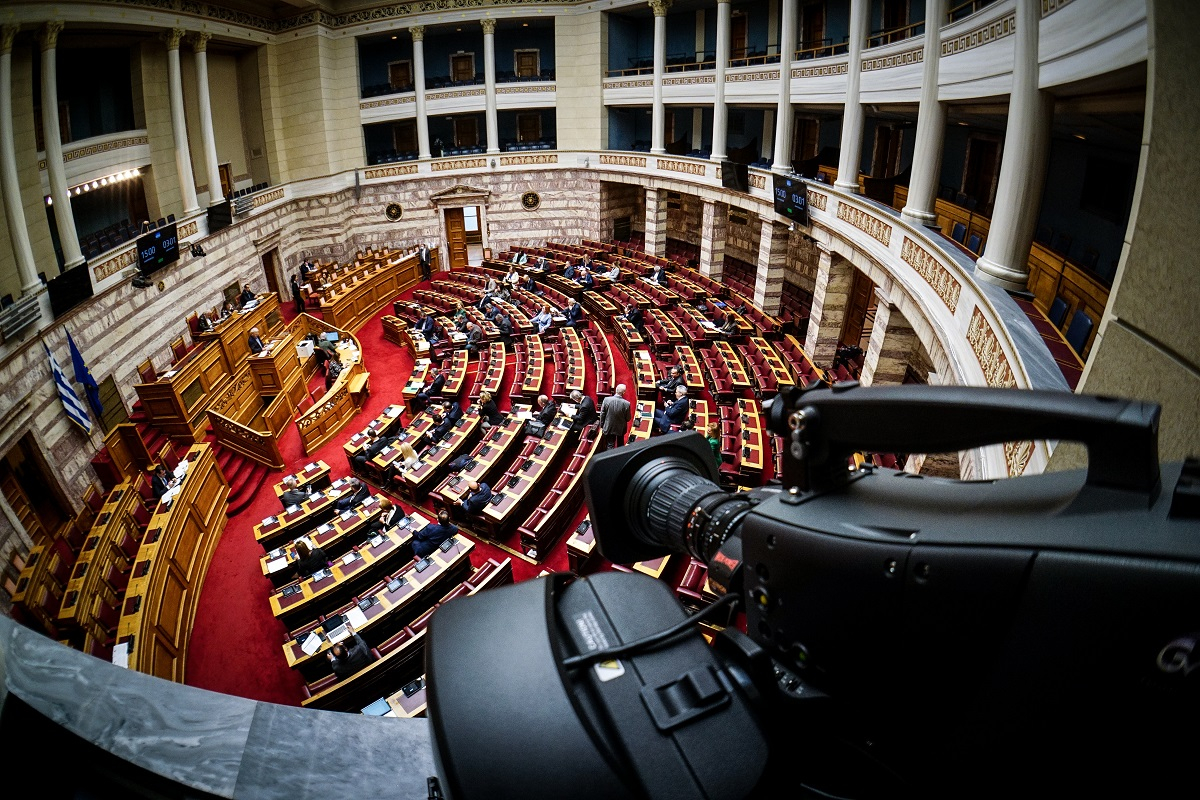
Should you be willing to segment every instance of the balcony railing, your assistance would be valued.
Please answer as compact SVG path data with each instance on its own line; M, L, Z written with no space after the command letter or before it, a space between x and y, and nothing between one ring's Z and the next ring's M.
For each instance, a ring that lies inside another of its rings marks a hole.
M890 29L872 32L868 38L866 48L872 48L911 38L923 34L925 29L925 20Z

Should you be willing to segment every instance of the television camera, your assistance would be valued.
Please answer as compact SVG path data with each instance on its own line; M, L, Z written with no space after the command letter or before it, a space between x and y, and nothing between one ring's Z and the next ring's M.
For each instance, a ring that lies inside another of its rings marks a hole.
M692 432L675 433L598 455L584 473L587 504L600 553L617 565L685 553L705 563L716 602L690 616L664 582L619 570L578 578L555 574L447 602L430 621L426 668L438 783L451 800L482 797L661 798L991 796L1109 793L1127 781L1144 794L1188 783L1196 745L1200 644L1200 460L1159 465L1157 404L1058 392L914 386L868 388L845 384L789 390L765 405L769 427L787 447L780 480L746 492L722 489L708 441ZM1032 439L1081 441L1088 448L1088 468L1001 480L958 481L874 467L848 468L854 452L945 453ZM706 631L695 623L707 612L718 616Z

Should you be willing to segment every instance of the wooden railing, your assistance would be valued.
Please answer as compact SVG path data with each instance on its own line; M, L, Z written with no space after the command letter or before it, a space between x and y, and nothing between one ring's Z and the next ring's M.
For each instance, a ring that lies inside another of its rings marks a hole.
M949 9L947 13L947 21L954 22L971 15L988 6L993 4L997 0L967 0Z
M215 442L222 446L273 469L281 469L284 463L277 442L277 436L270 431L262 432L210 410L209 417ZM277 405L281 400L287 405L286 395L281 395L274 401Z
M866 45L868 49L915 37L924 33L926 23L924 20L886 30L874 31L869 35Z

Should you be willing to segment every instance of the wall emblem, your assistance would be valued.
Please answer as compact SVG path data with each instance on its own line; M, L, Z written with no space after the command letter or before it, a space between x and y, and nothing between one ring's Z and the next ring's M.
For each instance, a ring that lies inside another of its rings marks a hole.
M389 221L395 222L400 220L403 214L402 207L397 203L389 203L385 209L385 215Z
M540 198L539 194L533 191L528 191L521 195L521 204L524 209L528 211L536 210L540 205Z

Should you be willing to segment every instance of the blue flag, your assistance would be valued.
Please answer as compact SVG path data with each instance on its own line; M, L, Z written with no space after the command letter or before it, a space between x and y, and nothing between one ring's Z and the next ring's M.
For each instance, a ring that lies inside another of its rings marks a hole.
M43 345L47 354L59 397L69 419L78 425L87 433L91 433L92 424L87 412L74 389L67 379L49 348L43 339Z
M83 386L89 403L97 419L101 420L103 408L100 397L99 388L68 330L67 335L68 343L70 348L75 380Z

